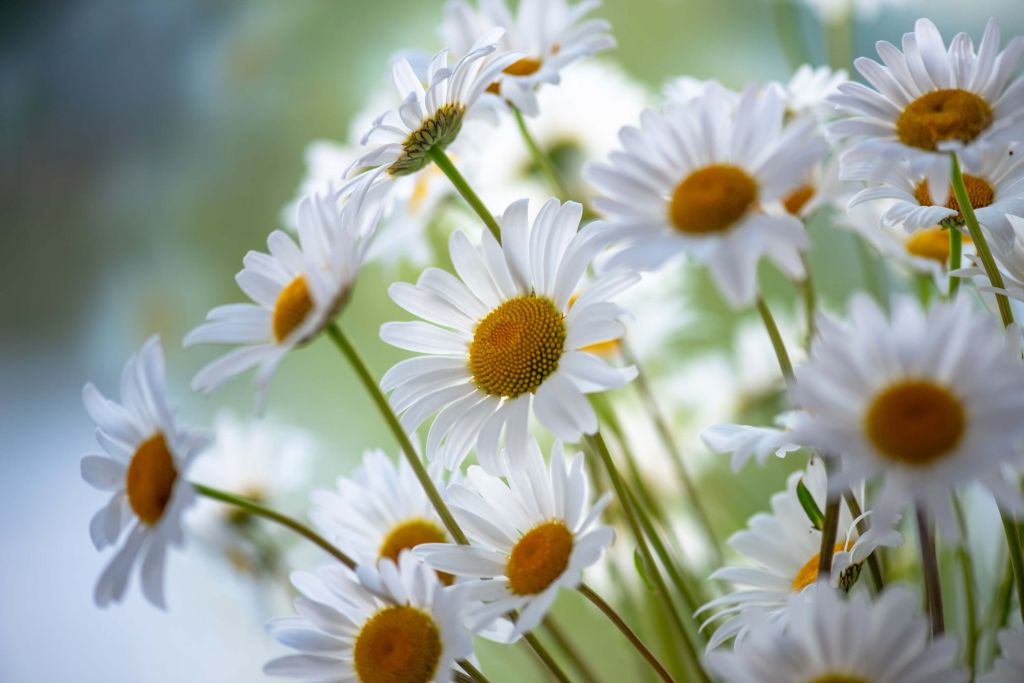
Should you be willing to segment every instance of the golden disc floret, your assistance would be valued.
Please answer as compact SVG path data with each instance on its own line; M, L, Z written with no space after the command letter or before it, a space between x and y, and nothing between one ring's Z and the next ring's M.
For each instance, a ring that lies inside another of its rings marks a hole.
M432 616L422 610L406 605L400 605L383 608L365 622L356 637L353 655L353 663L360 683L427 683L433 679L441 658L443 647L440 631Z
M669 206L669 216L673 225L682 233L699 236L726 230L746 215L756 204L758 193L756 181L744 169L728 164L715 164L694 171L679 183L672 195Z
M992 110L989 104L976 94L960 89L952 88L932 91L910 102L901 113L896 122L896 132L900 141L909 146L931 151L935 151L940 143L950 141L971 142L991 125L993 118Z
M177 474L174 458L168 448L164 435L158 433L140 444L130 461L126 474L126 494L132 510L144 524L151 526L159 522L172 496Z
M995 192L993 187L982 178L964 173L963 179L970 203L972 208L976 209L990 206L995 200ZM929 183L926 178L915 186L914 195L917 202L923 206L932 206ZM964 224L964 216L950 186L944 207L957 212L957 216L951 217L953 221L960 225Z
M817 580L820 561L820 554L816 554L811 558L798 570L791 583L791 590L794 592L799 592L812 584ZM839 543L834 546L834 553L842 552L846 550L845 544Z
M305 277L300 275L294 279L282 289L276 300L272 316L272 326L275 340L280 343L284 341L305 319L313 308L313 303Z
M561 520L552 520L536 526L521 537L512 548L506 570L510 590L517 595L533 595L542 592L563 573L568 566L573 544L573 535Z
M867 411L865 425L870 441L886 457L899 462L916 466L927 465L951 452L960 442L965 430L966 422L962 403L949 389L927 380L907 380L888 387L877 395Z

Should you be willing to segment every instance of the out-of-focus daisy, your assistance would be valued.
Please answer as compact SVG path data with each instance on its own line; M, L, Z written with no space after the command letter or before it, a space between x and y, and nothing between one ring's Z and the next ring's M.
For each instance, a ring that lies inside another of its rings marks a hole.
M964 683L968 676L956 663L957 642L947 635L930 640L927 620L918 614L918 598L903 586L890 587L873 601L863 592L847 597L829 585L819 584L813 588L791 598L788 607L786 625L761 623L730 652L721 650L708 655L708 664L724 683L775 683L814 682L871 683Z
M793 429L795 441L841 455L841 469L830 484L843 487L884 472L884 483L874 506L881 519L891 519L912 502L929 508L947 535L957 535L949 498L952 490L976 480L1012 509L1021 508L1018 486L1004 479L1006 466L1019 461L1020 438L1024 435L1024 367L1012 339L991 316L974 310L968 297L935 305L926 314L914 300L904 297L893 301L891 319L864 294L851 299L848 323L822 316L810 360L796 368L795 401L804 409Z
M999 633L998 641L1003 655L995 661L992 670L979 678L979 683L1015 683L1024 679L1024 629L1018 628L1014 630L1007 629Z
M913 4L916 0L802 0L802 3L814 12L826 23L834 23L847 21L853 16L859 19L873 19L884 9L888 7L899 7ZM781 0L768 0L773 3Z
M429 152L434 149L443 150L456 140L467 114L503 70L522 55L497 50L504 31L495 27L479 37L454 67L448 68L448 50L441 50L431 59L427 68L425 84L421 82L407 59L399 58L393 66L393 79L402 101L401 107L387 111L376 119L360 143L369 148L351 166L352 171L359 172L382 168L390 178L418 172L430 163Z
M727 88L715 80L705 80L687 76L681 76L668 81L663 88L663 95L667 102L680 105L688 105L704 96L708 90L717 90L732 108L740 100L740 93Z
M359 566L356 577L346 568L336 565L324 566L312 572L294 572L291 581L301 595L293 602L298 616L277 618L269 622L268 630L275 639L300 652L271 660L263 670L270 675L321 681L349 681L363 683L447 683L453 680L455 663L472 655L472 643L464 625L465 601L461 592L444 590L435 573L408 553L403 553L397 564L388 559L375 566Z
M847 80L848 74L844 69L834 70L827 66L814 66L805 63L799 67L788 82L782 85L785 92L787 114L792 117L810 115L822 122L834 114L835 107L827 102L827 98L837 91L839 85Z
M475 44L494 27L501 27L506 32L498 44L501 49L521 54L518 59L504 67L499 77L486 86L529 116L535 116L542 110L538 105L537 90L543 83L558 84L564 68L580 59L614 47L615 42L610 33L610 25L606 20L585 17L601 4L596 0L584 0L574 5L564 0L521 0L514 14L504 0L479 0L476 8L466 0L453 0L445 7L445 18L441 28L441 39L457 54L468 54Z
M754 426L738 424L720 424L709 427L701 431L700 436L707 449L714 453L724 453L731 454L731 466L734 472L739 471L753 457L759 465L764 465L770 455L785 457L788 453L798 450L801 446L793 441L792 436L787 434L786 425L793 419L793 414L789 413L779 417L779 428Z
M604 196L595 201L596 208L607 216L616 237L626 245L611 263L646 270L656 269L683 251L709 266L712 279L734 308L754 303L757 265L765 255L792 279L805 277L800 253L808 247L808 238L799 220L772 206L805 182L805 177L826 151L822 140L814 134L815 122L802 119L783 126L784 100L777 87L747 89L733 108L721 88L711 85L704 95L687 106L670 103L663 112L648 110L641 116L641 129L625 127L620 134L624 150L611 153L608 163L588 166L587 176Z
M269 254L251 251L243 258L244 268L236 276L237 285L256 303L232 304L217 307L208 312L207 321L185 336L184 346L206 343L240 345L236 348L198 371L191 384L194 390L209 393L230 378L258 366L255 383L258 409L263 410L268 385L279 364L289 352L310 341L340 313L349 299L365 254L367 243L380 216L380 203L367 199L373 177L367 176L353 192L348 202L340 210L332 196L312 195L301 202L298 211L299 246L283 231L274 231L267 239Z
M482 627L512 610L522 610L516 622L516 632L525 634L539 624L562 588L574 588L580 584L582 571L596 562L613 539L613 530L596 524L609 499L606 495L592 506L581 452L566 463L560 441L553 445L549 469L537 443L531 439L524 453L506 454L506 480L486 473L480 467L470 466L465 483L450 486L451 510L471 540L471 545L431 544L419 546L414 552L437 570L471 579L458 585L471 599L485 602L474 617Z
M473 246L463 232L453 234L449 253L459 278L433 267L423 272L416 285L397 283L388 290L395 303L426 321L385 323L380 337L389 344L426 355L402 361L386 373L380 383L410 432L438 410L427 436L427 457L440 458L447 469L455 469L475 443L479 462L491 472L498 472L496 458L503 430L512 453L525 453L531 412L558 438L572 443L597 430L597 417L584 394L621 387L635 375L634 368L616 369L585 348L596 343L619 339L625 331L620 319L626 312L608 299L636 280L635 273L610 272L581 287L581 279L595 255L607 245L608 229L593 223L577 233L583 207L550 199L531 223L526 199L512 204L501 218L501 245L486 231L481 236L481 245Z
M950 172L949 152L955 150L968 165L977 166L977 155L991 143L1024 140L1024 89L1016 75L1024 59L1024 38L1014 37L1003 52L999 52L999 28L994 19L989 21L977 53L969 36L963 33L956 35L947 50L937 27L928 19L917 20L914 32L903 36L903 52L884 40L876 45L884 66L868 58L857 58L854 66L875 89L853 82L844 83L830 99L847 116L829 128L836 137L852 136L851 158L858 166L861 159L873 159L876 166L885 166L895 161L907 160L913 179L927 178L932 203L945 204Z
M737 552L755 562L756 566L730 566L715 571L711 578L729 582L738 589L706 604L697 614L711 611L708 622L724 618L709 641L708 648L713 649L733 637L742 640L756 621L764 615L774 619L785 620L787 603L790 596L805 589L817 582L821 531L814 526L798 499L797 486L802 482L820 510L824 510L827 491L826 475L821 462L815 457L804 470L792 473L787 480L786 490L771 496L772 514L757 514L748 521L748 529L734 534L727 542ZM890 528L873 528L862 537L844 500L840 505L839 536L835 549L830 583L848 588L858 579L862 564L878 546L897 546L902 540L899 533Z
M146 598L157 607L164 607L164 569L168 547L184 545L182 513L196 498L191 486L184 478L194 458L207 442L205 437L179 426L167 399L164 360L159 338L153 336L126 363L121 380L121 400L117 402L104 397L92 383L86 384L83 390L83 400L86 410L97 425L96 438L105 453L86 455L81 462L82 478L93 487L112 494L108 503L95 514L90 523L90 535L97 550L117 543L125 529L129 529L121 547L100 576L94 596L97 605L104 607L123 598L130 574L137 561L141 563L141 587Z

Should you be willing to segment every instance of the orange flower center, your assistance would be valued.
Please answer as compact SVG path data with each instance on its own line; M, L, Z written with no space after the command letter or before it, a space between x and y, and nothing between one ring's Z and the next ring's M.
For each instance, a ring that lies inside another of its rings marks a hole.
M962 402L947 389L929 381L908 380L890 386L877 395L868 410L866 417L866 431L872 443L884 455L896 461L912 465L926 465L942 457L955 448L962 438L965 428L965 417Z
M530 57L524 57L504 68L503 73L513 76L525 76L530 75L539 70L542 65L541 60Z
M715 164L692 172L674 190L669 207L669 216L674 226L681 232L693 235L702 235L725 230L742 218L756 204L758 189L755 180L741 168L726 164Z
M792 215L798 215L801 210L815 194L815 188L809 184L799 187L793 191L783 199L783 205L786 211Z
M275 339L279 343L284 341L304 320L313 308L313 302L309 292L305 277L300 275L282 289L276 300L272 316L272 326Z
M425 543L444 543L447 539L446 534L434 523L428 520L420 518L413 518L397 524L385 538L378 552L379 559L387 558L397 563L401 552ZM454 576L438 571L438 576L446 585L450 585L454 580Z
M904 244L908 253L915 256L936 261L944 265L948 262L950 250L949 243L949 237L947 231L938 226L935 226L918 230L911 234Z
M991 125L993 116L991 108L987 102L973 93L960 89L940 89L928 93L909 103L897 119L896 130L899 140L909 146L932 151L936 150L939 143L954 140L969 143Z
M363 624L355 640L353 662L360 683L427 683L433 679L440 661L443 647L439 628L431 616L423 611L410 606L401 605L383 608Z
M793 592L799 592L815 582L818 577L818 569L820 561L820 554L816 554L802 566L794 577L791 584L791 588ZM844 543L839 543L834 546L834 553L842 552L847 549Z
M129 464L126 475L126 492L131 508L142 522L150 526L159 522L172 495L177 476L175 464L162 433L158 433L139 445Z
M552 520L535 527L521 537L513 547L508 560L506 571L511 591L518 595L531 595L541 593L564 572L568 565L573 545L573 535L561 520Z

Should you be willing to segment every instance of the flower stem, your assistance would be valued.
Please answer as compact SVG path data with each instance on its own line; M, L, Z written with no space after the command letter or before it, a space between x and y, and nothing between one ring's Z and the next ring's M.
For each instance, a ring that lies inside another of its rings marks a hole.
M952 271L960 268L962 256L962 234L955 226L948 229L949 235L949 259L948 270ZM948 285L948 297L953 298L957 293L960 283L960 278L951 276L950 275Z
M998 290L1004 290L1005 286L1003 279L994 259L986 238L978 222L967 190L956 154L952 154L952 187L960 212L963 217L976 251L981 260L987 276L992 286ZM1004 326L1008 326L1013 323L1013 316L1008 299L1004 294L996 292L995 296L1000 315Z
M927 611L930 619L932 636L936 637L944 633L944 614L939 569L932 523L923 507L918 506L916 510L916 517L926 600Z
M827 491L821 542L819 552L819 561L817 577L820 581L823 576L826 580L831 581L832 562L838 533L838 525L840 513L840 494L834 491L831 484L835 470L835 464L831 455L822 454L822 459L826 469L826 477L829 484Z
M543 620L543 625L557 646L580 674L586 683L598 683L599 679L586 660L556 621L550 613Z
M1009 558L1013 571L1014 580L1017 592L1018 602L1022 617L1024 619L1024 556L1022 552L1020 537L1012 515L1000 505L999 509L1003 524L1007 542Z
M327 327L327 333L355 371L395 437L419 482L452 538L460 544L467 545L468 540L445 503L428 473L408 436L373 376L366 363L343 330L335 322Z
M512 112L521 135L534 163L557 196L564 201L570 198L567 190L552 160L540 147L530 132L522 112L515 106L511 105Z
M973 565L967 545L967 526L962 504L958 498L954 495L952 502L961 538L961 542L956 554L958 558L962 577L965 601L966 621L964 638L965 652L965 659L970 675L970 681L975 681L977 642L978 636L976 602Z
M537 656L560 683L571 683L571 681L552 656L536 636L533 632L527 632L522 636Z
M582 583L578 588L579 592L596 606L618 629L651 666L665 683L675 683L673 677L641 639L604 599L586 585Z
M858 519L857 525L858 533L862 535L867 533L870 528L870 522L865 518L861 518L863 513L857 500L852 490L848 488L843 492L843 497L851 514L854 519ZM880 565L875 552L873 552L868 556L867 561L872 580L873 587L876 593L880 593L884 588L884 583Z
M428 149L428 154L432 160L448 178L455 188L480 218L495 238L500 243L500 228L495 218L443 150L435 146Z
M192 482L193 487L197 493L220 502L235 506L249 513L275 522L291 530L310 541L338 560L350 569L354 569L356 564L352 559L310 528L294 519L275 511L249 499L198 483Z
M775 320L763 297L758 295L756 305L771 342L781 370L787 384L792 384L794 377L793 367L789 356Z
M463 659L457 662L460 667L477 683L490 683L489 679L474 665L468 660Z
M806 319L806 331L804 341L804 347L809 350L815 334L816 295L810 268L809 261L805 254L803 257L805 278L797 285L802 294Z

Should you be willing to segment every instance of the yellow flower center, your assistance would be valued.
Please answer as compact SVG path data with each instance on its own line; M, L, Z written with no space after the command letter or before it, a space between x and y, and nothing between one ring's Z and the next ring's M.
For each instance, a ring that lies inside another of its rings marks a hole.
M434 523L428 520L420 518L411 518L400 523L393 528L385 538L378 552L379 559L389 559L397 563L401 552L425 543L444 543L447 539L445 532ZM448 586L455 580L452 575L442 572L437 572L439 579Z
M134 454L127 469L126 478L126 492L131 508L142 522L150 526L159 522L172 495L177 476L175 464L162 433L158 433L141 444Z
M964 182L972 208L978 209L991 205L995 199L994 188L984 179L964 173ZM933 205L930 194L930 190L927 178L915 185L914 196L917 202L924 207ZM958 212L955 220L959 225L965 221L959 205L950 186L945 207Z
M620 339L610 339L608 340L596 342L580 348L579 350L603 356L612 356L620 350ZM579 293L575 293L569 298L568 307L571 309L579 297Z
M680 182L673 192L669 207L669 216L674 226L681 232L693 235L702 235L725 230L742 218L756 204L758 189L755 180L741 168L726 164L715 164L695 171Z
M478 324L469 348L469 368L475 384L488 394L513 398L527 392L535 392L549 375L557 368L564 348L566 329L563 316L548 299L532 295L526 295L507 300L494 309Z
M897 119L896 130L899 140L909 146L934 151L940 142L958 140L968 144L992 124L992 110L988 103L973 93L960 89L940 89L925 94L909 103Z
M888 387L875 397L866 414L866 430L871 441L882 454L894 460L912 465L926 465L950 452L961 440L965 427L965 417L962 402L947 389L929 381L907 380Z
M815 194L815 188L809 184L799 187L793 191L783 199L783 205L786 211L792 215L798 215L801 210Z
M799 592L815 582L818 577L818 569L820 561L820 554L815 554L812 558L805 563L798 571L794 577L791 584L791 588L793 592ZM834 546L834 553L842 552L847 549L844 543L839 543Z
M504 68L503 73L513 76L525 76L533 74L541 68L542 64L541 60L531 57L524 57Z
M426 683L434 677L441 657L443 647L439 628L430 615L418 609L404 605L384 608L365 622L356 637L354 649L354 666L360 683Z
M918 230L911 234L904 244L908 253L915 256L936 261L944 265L948 262L950 249L948 233L938 225Z
M521 537L513 547L508 560L506 571L510 590L517 595L533 595L543 591L564 572L568 565L573 545L573 535L561 520L552 520L535 527Z
M300 275L293 280L281 290L274 307L272 318L272 326L275 339L279 343L284 341L305 319L313 307L313 302L304 276Z

